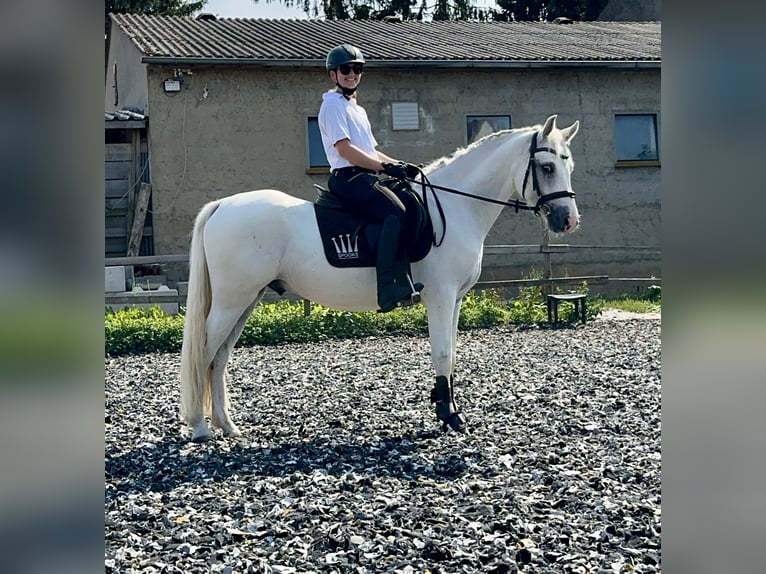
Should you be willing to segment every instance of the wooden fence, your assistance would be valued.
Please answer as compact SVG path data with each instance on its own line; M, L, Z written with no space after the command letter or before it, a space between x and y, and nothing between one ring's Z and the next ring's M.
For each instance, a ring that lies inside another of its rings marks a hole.
M639 252L654 256L661 256L661 250L655 247L643 246L611 246L589 245L547 244L523 245L485 245L483 255L534 254L542 254L544 263L543 278L531 279L486 280L477 282L474 288L479 289L537 286L550 287L564 285L581 285L584 281L589 285L601 285L612 282L661 284L661 279L657 277L611 277L607 275L590 275L563 277L553 277L551 271L551 255L578 250L603 250ZM177 293L151 290L138 293L105 293L105 302L106 306L119 306L133 303L144 304L177 303L184 306L186 298L185 290L179 289ZM122 257L106 257L105 262L106 266L128 266L179 263L188 263L189 255L165 255ZM310 302L304 301L305 310L310 309Z

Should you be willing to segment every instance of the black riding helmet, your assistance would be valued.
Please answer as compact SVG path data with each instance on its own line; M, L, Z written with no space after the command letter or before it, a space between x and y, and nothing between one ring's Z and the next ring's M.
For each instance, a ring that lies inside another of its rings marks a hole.
M363 55L360 49L352 45L344 43L335 47L328 52L326 60L326 71L336 70L341 64L366 64ZM341 89L343 94L348 98L356 91L356 88L346 88L342 86L336 80L336 85Z
M326 62L326 69L329 71L335 69L342 64L358 63L365 64L364 58L360 49L349 44L342 44L337 46L328 52Z

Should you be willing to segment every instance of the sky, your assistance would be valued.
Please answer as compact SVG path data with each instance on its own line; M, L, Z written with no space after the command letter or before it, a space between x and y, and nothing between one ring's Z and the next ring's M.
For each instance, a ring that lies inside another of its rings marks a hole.
M265 0L259 0L257 3L253 0L208 0L202 11L215 14L220 17L235 18L233 17L246 18L256 18L307 19L306 15L300 8L289 8L280 3L276 0L266 3Z

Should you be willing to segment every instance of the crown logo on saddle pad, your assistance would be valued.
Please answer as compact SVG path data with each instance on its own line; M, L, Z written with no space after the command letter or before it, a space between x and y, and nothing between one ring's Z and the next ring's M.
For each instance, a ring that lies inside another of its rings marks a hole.
M347 260L350 259L359 259L358 240L358 236L355 235L352 242L351 234L341 234L335 237L332 237L331 240L335 248L338 258Z

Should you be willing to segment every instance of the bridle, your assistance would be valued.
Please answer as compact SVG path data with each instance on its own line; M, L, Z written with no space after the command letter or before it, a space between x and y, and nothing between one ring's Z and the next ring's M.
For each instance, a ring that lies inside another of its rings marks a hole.
M410 183L419 183L422 187L422 195L427 217L431 217L426 190L430 189L442 221L442 235L438 242L434 234L433 245L440 246L446 234L446 219L438 197L434 190L440 190L482 201L513 208L516 213L520 210L533 211L535 215L540 215L541 211L547 216L551 211L546 202L565 197L575 197L575 193L569 190L559 191L543 194L540 189L537 173L535 153L542 152L558 153L553 148L545 147L537 147L537 140L538 132L534 132L529 149L530 155L521 190L522 197L527 185L530 173L532 174L532 186L538 197L536 204L532 206L521 200L506 201L498 200L465 192L452 188L432 184L421 169L420 174L420 181L408 178ZM559 158L567 160L570 156L563 154L559 154Z

